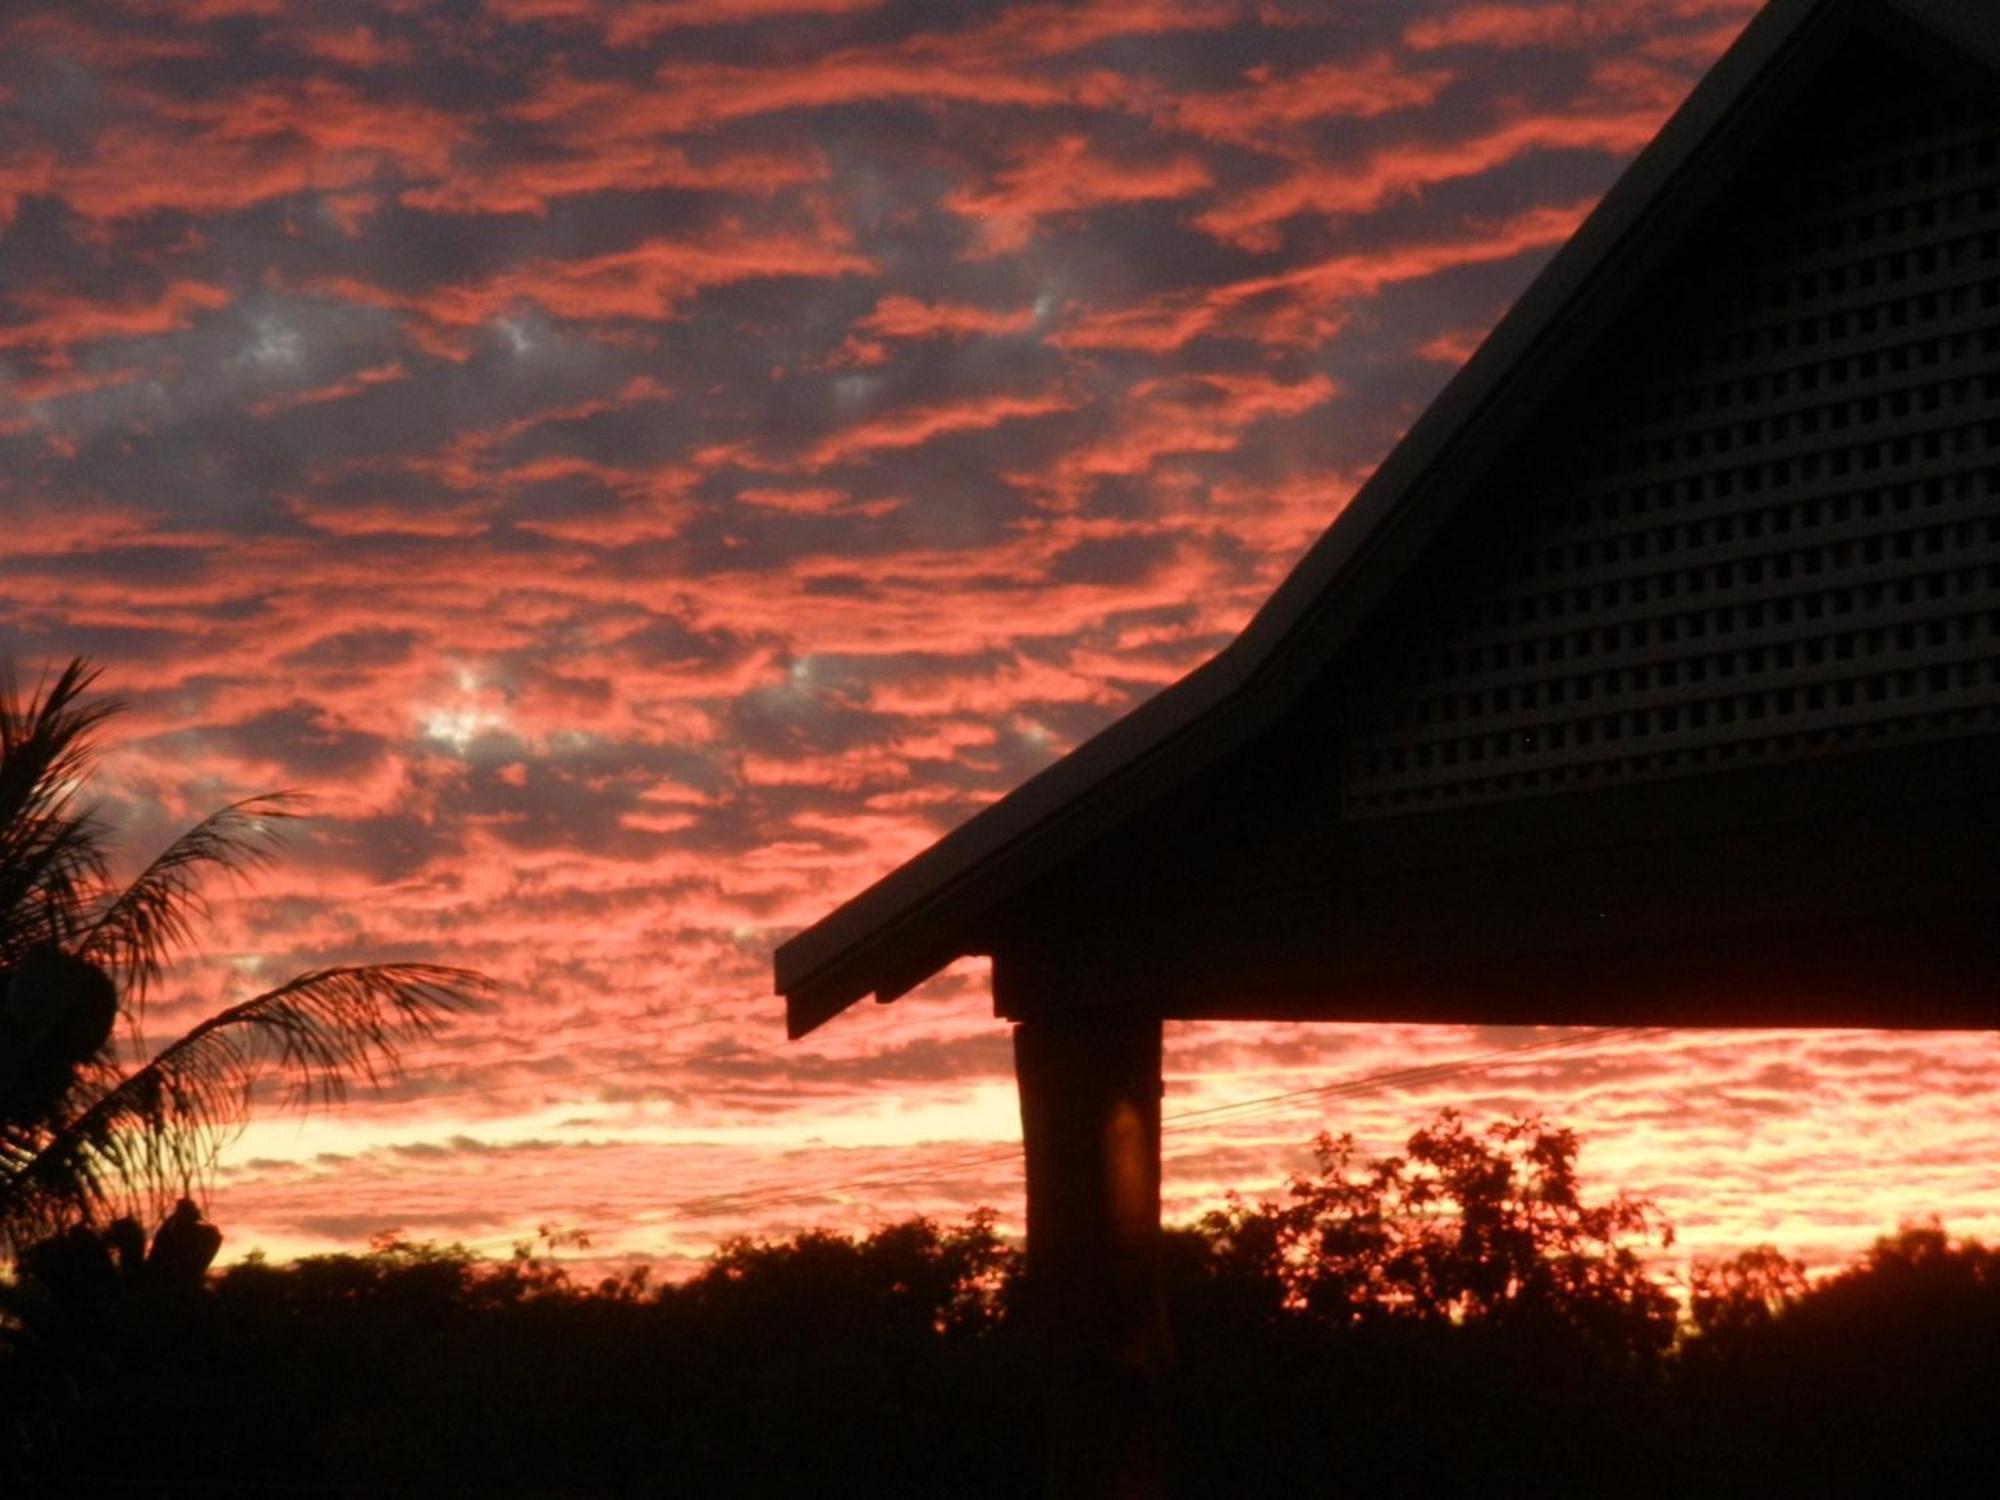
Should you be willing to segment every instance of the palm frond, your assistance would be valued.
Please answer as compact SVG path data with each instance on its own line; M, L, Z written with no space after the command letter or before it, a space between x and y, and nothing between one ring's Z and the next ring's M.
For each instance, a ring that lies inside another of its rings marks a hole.
M80 924L78 914L104 882L103 829L92 816L44 815L25 828L12 830L0 852L0 966L17 961L25 951L42 942L69 943Z
M457 968L417 963L317 969L210 1017L164 1049L150 1063L117 1081L25 1157L0 1150L0 1240L15 1247L66 1222L129 1206L156 1212L206 1179L218 1151L244 1123L254 1082L270 1068L288 1084L287 1103L308 1105L339 1100L352 1076L373 1082L396 1069L400 1044L435 1031L449 1015L472 1007L491 985L483 975Z
M211 814L180 835L91 921L75 942L78 955L123 976L131 1004L126 1017L135 1030L142 1023L146 997L176 953L193 945L197 926L210 914L203 888L204 877L217 872L238 878L269 862L274 841L271 823L296 816L297 794L280 792L243 799Z
M118 705L108 702L86 704L80 700L97 673L80 659L70 662L52 683L23 700L9 671L0 663L0 964L37 942L61 939L85 892L101 883L105 875L104 829L88 812L75 812L73 803L97 753L94 733Z
M100 672L79 657L66 665L54 682L23 701L10 667L0 662L0 815L14 816L30 805L32 789L79 780L97 751L92 739L99 725L122 706L111 699L88 704L81 700Z

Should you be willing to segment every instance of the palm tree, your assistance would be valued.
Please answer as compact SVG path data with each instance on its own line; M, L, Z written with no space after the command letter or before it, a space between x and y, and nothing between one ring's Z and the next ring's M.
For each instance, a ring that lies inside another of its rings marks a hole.
M81 798L98 754L98 732L117 705L86 698L97 671L78 659L25 701L0 670L0 1263L14 1261L28 1244L73 1225L102 1223L115 1212L136 1212L157 1221L167 1206L205 1183L218 1151L247 1117L254 1082L274 1072L288 1084L285 1103L335 1102L351 1078L373 1080L396 1067L400 1042L430 1033L489 986L470 970L423 964L348 965L316 969L215 1013L135 1067L121 1064L113 1037L122 1014L135 1052L141 1043L145 1002L173 958L191 945L207 909L202 887L209 876L243 876L269 859L275 824L293 814L296 799L284 793L236 801L193 825L122 889L110 877L108 830Z

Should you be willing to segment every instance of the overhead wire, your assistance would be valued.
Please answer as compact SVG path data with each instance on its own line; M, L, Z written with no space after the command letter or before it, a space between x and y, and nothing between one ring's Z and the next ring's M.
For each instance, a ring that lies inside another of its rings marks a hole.
M426 1090L394 1102L413 1104L465 1097L493 1097L550 1084L643 1074L661 1068L662 1062L650 1060L599 1067L580 1067L487 1085L468 1085L441 1090ZM1542 1039L1448 1063L1420 1065L1396 1072L1410 1074L1413 1082L1426 1072L1443 1069L1443 1077L1486 1058L1510 1058L1546 1050L1560 1050L1576 1045L1568 1036ZM1194 1121L1339 1090L1343 1085L1323 1085L1210 1107L1176 1116L1164 1128L1172 1131L1181 1121ZM383 1069L379 1080L386 1089L446 1072L451 1055L438 1054L439 1067ZM640 1040L649 1040L672 1032L727 1023L719 1018L687 1018L649 1029ZM1612 1039L1665 1033L1666 1027L1595 1028L1589 1035ZM726 1061L759 1055L759 1048L738 1045L705 1055L703 1061ZM467 1057L463 1061L469 1065L481 1060ZM373 1102L365 1094L359 1102Z
M1405 1087L1434 1079L1443 1080L1540 1053L1564 1051L1622 1040L1640 1040L1665 1035L1672 1028L1631 1026L1593 1029L1579 1037L1573 1034L1541 1039L1441 1063L1412 1065L1406 1068L1365 1075L1360 1079L1319 1085L1183 1112L1163 1121L1163 1133L1184 1129L1238 1112L1266 1114L1289 1102L1310 1097L1339 1096L1365 1085L1364 1092L1374 1092L1378 1079L1393 1079L1387 1086Z
M1162 1119L1163 1136L1225 1126L1276 1114L1307 1100L1353 1098L1439 1083L1488 1072L1536 1057L1667 1035L1671 1027L1595 1028L1541 1038L1446 1061L1379 1070L1349 1078L1179 1112ZM1021 1161L1019 1144L980 1147L910 1167L890 1168L840 1179L801 1182L679 1200L669 1211L676 1218L705 1218L761 1213L857 1194L879 1195L939 1185L945 1177ZM527 1087L648 1071L660 1065L652 1061L605 1068L584 1068L537 1078L425 1093L405 1101L411 1103L477 1095L496 1095ZM673 1031L713 1023L691 1018L656 1030ZM489 1237L475 1244L517 1244L517 1237ZM755 1049L738 1048L725 1056L755 1055Z
M1446 1062L1382 1070L1356 1077L1177 1114L1162 1121L1163 1135L1209 1125L1226 1112L1234 1112L1229 1122L1275 1112L1304 1099L1357 1097L1473 1075L1534 1056L1662 1035L1670 1029L1662 1027L1593 1028L1587 1032L1540 1039ZM911 1168L864 1175L851 1179L698 1197L675 1204L675 1212L684 1217L710 1217L791 1207L843 1194L929 1185L948 1174L1020 1159L1020 1146L1011 1144L1003 1148L988 1148Z

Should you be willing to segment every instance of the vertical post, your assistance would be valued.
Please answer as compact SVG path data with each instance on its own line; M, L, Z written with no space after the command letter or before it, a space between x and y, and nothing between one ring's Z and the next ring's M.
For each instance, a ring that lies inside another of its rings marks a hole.
M1162 1383L1170 1353L1160 1271L1160 1151L1161 1025L1155 1019L1093 1019L1072 1021L1027 1020L1017 1026L1014 1039L1027 1172L1029 1312L1037 1322L1048 1358L1052 1496L1151 1500L1162 1492Z

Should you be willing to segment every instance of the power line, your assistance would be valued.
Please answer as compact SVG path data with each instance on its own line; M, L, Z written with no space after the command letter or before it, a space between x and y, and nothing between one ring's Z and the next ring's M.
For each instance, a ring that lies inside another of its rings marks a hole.
M1162 1135L1174 1135L1274 1114L1305 1100L1355 1098L1469 1077L1536 1057L1664 1036L1672 1029L1664 1027L1598 1028L1538 1039L1447 1061L1380 1070L1345 1079L1177 1113L1162 1120ZM684 1199L671 1207L675 1218L698 1218L762 1213L849 1194L882 1194L937 1185L945 1176L1019 1162L1020 1146L1013 1143L975 1148L913 1167L895 1168L844 1178ZM656 1067L648 1062L615 1068L577 1070L550 1078L446 1091L420 1096L426 1100L503 1092L539 1082L559 1082L573 1078L598 1078ZM473 1244L518 1244L518 1237L487 1237ZM665 1031L705 1022L688 1021Z
M1236 1119L1252 1117L1252 1111L1268 1113L1305 1098L1349 1098L1468 1076L1533 1056L1665 1035L1669 1027L1624 1027L1542 1039L1442 1063L1383 1070L1353 1078L1174 1115L1163 1121L1163 1133L1176 1133L1211 1123L1227 1111ZM675 1212L682 1217L711 1217L725 1213L763 1212L845 1193L930 1185L943 1175L1019 1159L1018 1146L991 1148L914 1168L831 1182L695 1198L675 1205Z
M1579 1037L1574 1034L1519 1044L1444 1063L1418 1065L1367 1075L1360 1079L1313 1086L1178 1114L1163 1122L1163 1134L1238 1112L1237 1118L1272 1112L1287 1102L1313 1097L1343 1097L1353 1093L1376 1092L1385 1087L1411 1086L1430 1081L1441 1081L1536 1054L1570 1050L1622 1040L1642 1040L1667 1035L1671 1027L1629 1027L1595 1029Z
M595 1068L579 1068L485 1085L468 1085L442 1090L429 1090L393 1101L363 1096L350 1102L414 1104L469 1097L494 1097L547 1085L640 1075L670 1064L650 1060ZM1424 1074L1441 1069L1441 1078L1488 1058L1508 1058L1540 1051L1562 1050L1577 1044L1567 1037L1556 1037L1497 1050L1453 1063L1422 1065L1396 1072L1412 1084L1423 1081ZM1325 1085L1211 1107L1174 1118L1165 1128L1174 1130L1178 1123L1243 1111L1261 1112L1258 1107L1329 1093L1335 1094L1346 1085ZM400 1067L382 1070L379 1082L390 1087L445 1073L446 1068L416 1069ZM649 1029L645 1041L676 1031L727 1024L725 1018L687 1018ZM1634 1038L1665 1034L1668 1028L1625 1027L1604 1029L1590 1034L1609 1040L1622 1036ZM739 1045L705 1055L703 1061L726 1061L760 1055L759 1049Z
M1305 1100L1355 1098L1481 1074L1539 1056L1597 1048L1611 1043L1649 1040L1669 1034L1672 1027L1598 1028L1539 1039L1447 1061L1379 1070L1350 1078L1177 1113L1162 1120L1163 1136L1272 1114ZM1021 1161L1019 1144L976 1148L918 1166L863 1174L849 1178L685 1199L671 1207L672 1216L684 1219L763 1213L851 1193L886 1193L938 1185L943 1177ZM508 1235L456 1241L468 1248L512 1247L523 1243L524 1236Z

